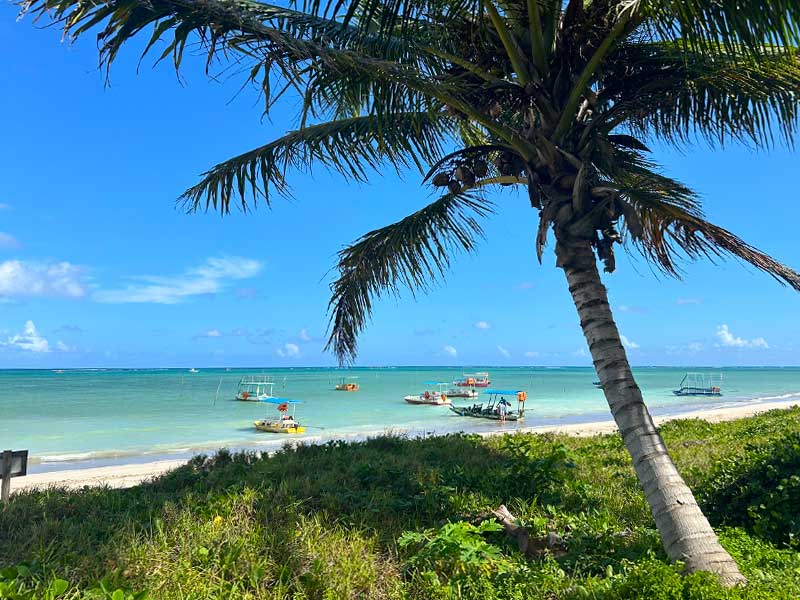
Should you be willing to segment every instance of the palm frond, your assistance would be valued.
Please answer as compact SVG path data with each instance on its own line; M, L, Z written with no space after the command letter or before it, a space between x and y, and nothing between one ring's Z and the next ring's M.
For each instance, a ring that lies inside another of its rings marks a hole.
M800 274L785 266L728 231L706 220L701 209L699 200L694 192L683 184L649 169L642 163L635 173L617 179L621 184L619 200L625 220L630 241L646 258L664 273L678 278L682 274L679 265L681 258L696 259L703 258L714 259L733 256L767 273L780 282L800 291Z
M706 52L676 43L629 44L620 49L605 73L604 86L597 101L613 103L613 107L600 117L608 128L621 124L640 137L656 137L671 143L684 144L699 136L713 145L735 140L768 146L774 144L777 135L791 145L800 127L800 56L777 50L754 57L740 52Z
M389 117L370 115L332 121L306 127L289 133L267 144L219 164L204 174L200 182L185 192L182 197L190 210L195 210L204 205L228 213L232 198L238 195L243 210L247 210L248 193L254 205L260 195L269 203L270 188L284 195L290 191L284 174L291 168L309 172L313 164L319 163L351 180L366 181L368 172L376 170L383 164L389 164L396 169L414 166L421 172L442 153L442 144L452 126L452 119L442 113L410 112L393 114Z
M357 350L357 337L366 325L371 314L374 300L387 292L398 294L401 287L406 287L413 293L418 290L427 291L448 269L453 252L472 252L482 232L478 219L486 216L492 212L491 204L473 191L455 195L448 194L420 210L389 226L370 232L340 252L338 263L339 277L331 284L332 296L329 306L331 314L331 332L325 349L333 351L341 363L354 361Z
M737 51L757 55L761 53L764 43L778 46L793 47L800 45L800 4L795 0L771 0L767 2L760 0L637 0L642 6L642 12L645 17L644 23L654 38L673 41L682 41L700 49L714 51L721 48L728 52Z

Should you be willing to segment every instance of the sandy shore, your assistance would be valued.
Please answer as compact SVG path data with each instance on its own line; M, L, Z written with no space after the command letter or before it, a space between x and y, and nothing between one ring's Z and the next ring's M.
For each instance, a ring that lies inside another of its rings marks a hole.
M131 487L165 473L185 463L185 460L164 460L154 462L69 470L35 474L11 480L12 491L34 488L58 487L75 488L104 485L115 488ZM671 414L653 418L657 424L676 419L699 418L711 422L720 422L754 415L774 409L784 409L799 405L797 399L785 401L745 404L738 406L716 408ZM610 419L597 422L521 428L514 431L533 432L537 433L550 432L584 436L609 433L616 431L615 423ZM504 432L494 431L483 435L498 435Z

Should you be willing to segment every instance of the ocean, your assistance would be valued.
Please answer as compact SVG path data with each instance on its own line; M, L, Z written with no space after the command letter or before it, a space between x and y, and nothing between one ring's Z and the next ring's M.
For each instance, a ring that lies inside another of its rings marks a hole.
M592 368L469 368L473 371L490 370L493 389L525 389L528 395L526 419L520 425L459 417L445 407L408 405L402 397L424 391L426 381L454 381L465 371L454 368L389 367L342 370L323 368L267 369L202 369L196 374L184 369L127 370L123 369L37 370L0 370L0 449L30 450L30 472L35 472L187 456L223 447L274 450L287 441L323 442L332 439L357 439L389 432L413 435L459 431L485 431L574 422L591 422L610 418L602 391L593 386L596 376ZM722 377L722 398L677 397L673 394L687 369L654 367L633 369L653 414L800 397L800 368L753 368L697 369L703 373ZM297 407L297 419L309 428L303 436L285 436L256 431L253 420L279 414L273 405L233 400L241 376L264 373L275 378L275 395L302 401ZM355 377L362 390L355 393L333 391L342 374ZM453 399L454 405L474 402L466 399Z

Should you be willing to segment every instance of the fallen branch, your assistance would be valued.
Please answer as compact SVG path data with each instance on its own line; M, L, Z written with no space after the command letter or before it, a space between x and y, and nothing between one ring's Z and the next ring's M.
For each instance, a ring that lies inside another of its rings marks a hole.
M520 525L518 519L509 511L505 505L500 505L492 514L503 526L507 534L516 541L519 551L529 559L538 559L548 550L555 556L563 556L566 552L563 540L556 532L549 532L545 537L532 537L528 529Z

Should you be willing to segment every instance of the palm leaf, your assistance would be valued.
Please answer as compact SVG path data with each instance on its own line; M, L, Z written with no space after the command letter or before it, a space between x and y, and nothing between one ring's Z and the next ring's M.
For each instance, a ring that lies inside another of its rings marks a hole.
M342 364L355 359L357 350L357 336L364 328L372 311L373 301L388 291L397 295L401 287L407 287L413 293L418 290L426 290L442 276L449 266L452 253L461 251L472 252L482 233L478 219L492 213L492 207L486 200L472 192L448 194L420 210L389 226L370 232L340 252L338 264L339 276L331 285L332 297L329 306L331 313L331 332L325 350L332 350Z
M765 145L773 144L777 135L791 145L797 133L800 113L800 57L779 51L771 52L766 50L762 56L749 56L741 52L704 52L675 43L629 44L620 49L607 69L598 101L612 103L613 107L599 118L595 127L608 129L621 124L641 137L657 137L670 143L683 144L699 136L713 144L723 144L733 140Z
M319 163L351 180L366 181L368 172L374 170L387 163L398 169L414 166L423 173L426 165L442 154L441 145L452 125L452 119L438 112L395 113L389 118L372 115L332 121L310 126L291 132L267 144L219 164L204 174L200 182L185 192L182 197L189 209L194 211L204 204L225 213L229 212L231 199L238 195L243 210L247 210L247 196L251 194L254 205L260 195L269 203L270 188L286 195L289 190L285 175L289 167L310 173L313 163Z
M681 274L679 263L682 256L691 259L705 258L712 259L733 256L767 273L780 282L800 291L800 275L726 230L705 220L698 198L691 190L679 182L647 169L643 166L634 174L619 179L624 185L620 190L630 241L651 262L666 274L677 277Z

